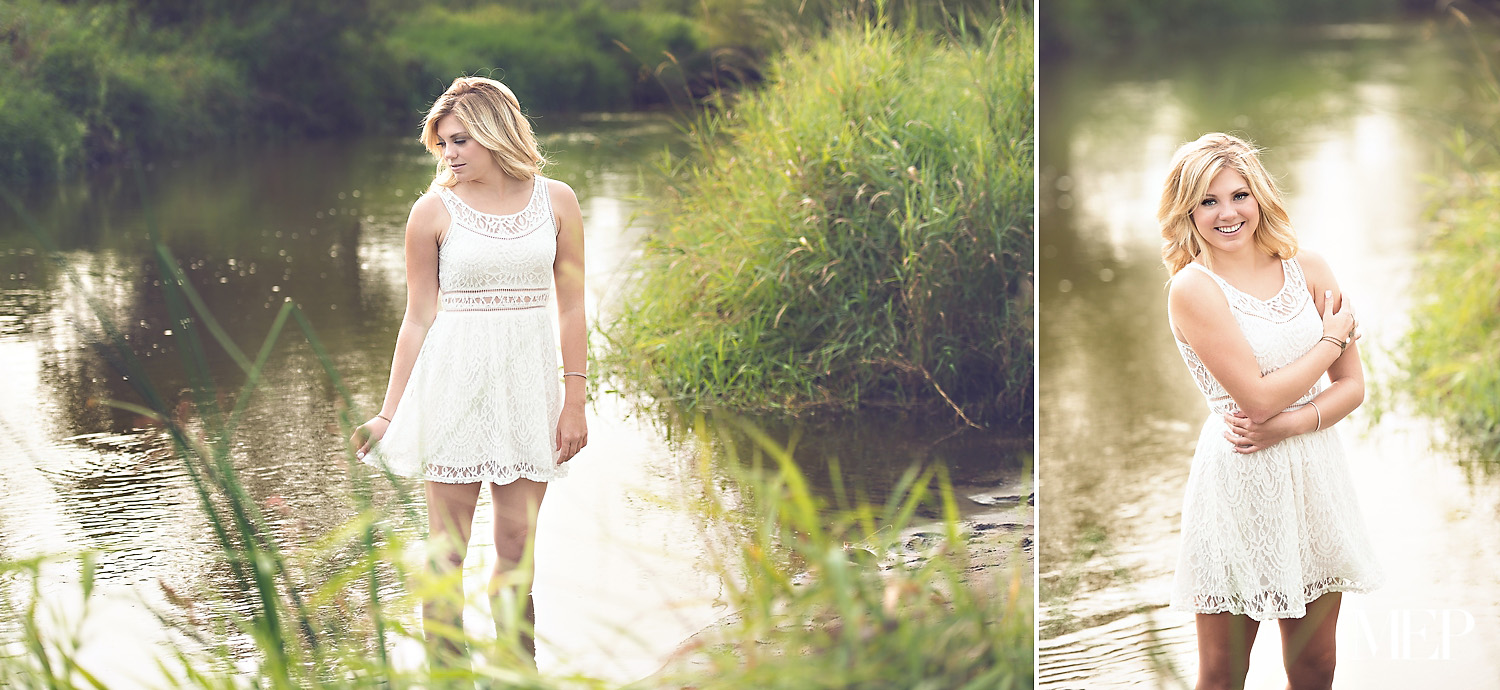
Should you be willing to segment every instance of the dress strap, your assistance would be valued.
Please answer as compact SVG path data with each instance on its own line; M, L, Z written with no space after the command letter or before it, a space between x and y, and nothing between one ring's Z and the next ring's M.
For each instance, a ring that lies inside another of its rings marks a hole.
M444 187L439 187L438 191L438 195L440 199L449 213L450 217L457 217L461 208L467 208L467 206L450 188Z
M560 234L560 224L556 222L550 192L547 186L548 179L538 174L535 178L536 197L540 202L538 204L546 221L554 226L554 235Z
M1227 297L1239 292L1239 290L1235 288L1220 276L1203 265L1196 262L1189 262L1187 266L1198 270L1211 278L1221 289Z
M1276 322L1285 322L1301 310L1310 298L1300 266L1294 259L1285 259L1281 261L1283 271L1283 285L1276 295L1264 300L1253 296L1237 288L1208 268L1195 262L1188 264L1211 277L1220 288L1231 308L1242 313Z
M1288 290L1307 291L1308 287L1305 279L1305 275L1298 262L1295 258L1283 259L1284 272Z

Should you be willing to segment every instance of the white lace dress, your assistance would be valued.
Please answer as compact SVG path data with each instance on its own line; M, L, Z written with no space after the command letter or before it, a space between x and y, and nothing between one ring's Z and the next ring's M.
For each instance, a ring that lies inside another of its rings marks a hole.
M1230 612L1261 620L1304 617L1307 604L1327 592L1365 592L1378 587L1383 577L1368 540L1337 431L1331 428L1291 437L1271 447L1248 455L1236 454L1224 436L1227 427L1221 415L1240 410L1188 344L1178 341L1179 348L1210 408L1194 453L1183 509L1181 550L1171 600L1172 608L1197 613ZM1237 289L1199 264L1188 265L1211 276L1224 293L1238 325L1252 348L1263 375L1288 365L1313 348L1323 334L1322 323L1297 260L1283 260L1284 285L1271 300L1260 300ZM1300 408L1324 389L1321 379L1288 410Z
M403 394L385 435L365 460L399 475L447 483L508 483L521 478L544 482L566 476L567 464L558 464L554 438L561 407L561 385L554 323L550 311L557 230L545 177L535 176L532 196L522 211L508 215L484 214L470 207L448 188L437 191L452 220L439 251L440 310L427 334Z

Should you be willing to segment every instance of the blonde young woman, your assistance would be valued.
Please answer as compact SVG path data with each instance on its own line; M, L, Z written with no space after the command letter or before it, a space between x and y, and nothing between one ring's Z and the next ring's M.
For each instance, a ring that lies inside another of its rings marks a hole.
M1182 146L1175 155L1159 208L1164 262L1171 274L1168 306L1173 336L1211 410L1196 447L1184 502L1181 551L1172 596L1172 607L1196 613L1199 653L1198 689L1243 688L1252 644L1261 621L1277 620L1282 631L1284 664L1292 690L1330 689L1336 660L1335 633L1342 593L1372 590L1382 580L1358 508L1341 442L1332 427L1364 401L1364 385L1353 310L1324 259L1299 249L1277 189L1250 143L1216 132Z
M480 492L488 484L494 511L495 568L490 585L497 623L510 619L502 611L520 601L528 621L534 621L529 595L531 572L518 572L548 483L566 475L567 463L586 444L585 387L584 251L581 212L573 191L565 184L539 175L545 161L515 96L504 84L483 77L456 79L426 114L420 141L437 159L437 173L428 191L413 206L406 229L407 305L396 343L388 389L380 413L358 428L351 442L360 458L403 476L423 476L429 517L429 562L434 571L455 583L453 590L424 604L424 625L431 653L461 654L453 635L462 628L462 588L458 581ZM528 630L501 630L502 635L518 635L525 660L534 663L535 644ZM549 311L555 286L562 369L558 368L557 339Z

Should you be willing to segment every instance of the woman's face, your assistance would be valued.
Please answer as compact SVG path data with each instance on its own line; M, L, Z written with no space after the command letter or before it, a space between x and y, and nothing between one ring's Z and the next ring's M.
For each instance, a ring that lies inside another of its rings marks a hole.
M1201 239L1216 253L1232 253L1254 246L1254 235L1259 223L1259 206L1245 178L1236 171L1227 167L1220 170L1211 181L1204 195L1198 202L1192 214L1193 223Z
M487 177L498 167L494 160L492 152L473 140L468 133L463 122L454 115L450 114L439 119L435 130L438 137L438 147L441 159L453 170L458 182L470 181Z

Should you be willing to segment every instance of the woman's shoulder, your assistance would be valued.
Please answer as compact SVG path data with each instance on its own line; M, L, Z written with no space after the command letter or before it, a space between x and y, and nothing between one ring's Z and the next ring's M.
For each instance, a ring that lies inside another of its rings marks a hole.
M538 180L546 184L546 190L555 206L560 203L565 203L570 202L576 205L577 201L576 193L567 183L558 180L538 175Z
M1308 288L1315 288L1321 285L1334 285L1334 270L1323 256L1307 249L1302 249L1293 261L1302 269L1302 276L1307 279Z
M413 204L411 214L412 219L436 219L447 214L447 208L439 192L434 190L428 190L419 196Z
M1217 288L1216 282L1207 269L1196 263L1188 263L1171 276L1168 287L1169 296L1175 293L1201 292L1205 288L1212 286Z
M1210 309L1221 309L1227 306L1228 301L1222 289L1208 271L1194 268L1194 264L1188 264L1174 274L1168 285L1168 305L1171 312L1178 314L1191 314Z
M567 184L561 181L538 176L538 180L546 182L549 199L554 213L561 223L565 223L572 219L578 219L581 225L581 208L574 190Z
M1309 280L1316 278L1332 278L1332 269L1322 255L1310 250L1303 249L1298 251L1293 261L1297 263Z
M408 221L408 230L416 229L429 231L435 233L440 233L446 224L448 217L448 210L437 192L429 190L421 195L413 204Z

